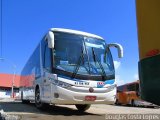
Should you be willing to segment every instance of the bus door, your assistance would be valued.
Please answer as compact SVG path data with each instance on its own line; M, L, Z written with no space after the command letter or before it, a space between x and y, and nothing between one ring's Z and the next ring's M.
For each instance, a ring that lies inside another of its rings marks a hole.
M50 99L51 97L51 81L50 77L52 73L52 64L51 60L52 62L52 58L51 55L52 57L51 50L52 49L48 48L48 44L45 40L45 44L44 47L45 45L44 50L44 54L43 56L45 57L42 57L43 61L43 72L45 73L43 73L42 92L44 99Z
M51 96L51 86L50 73L45 71L44 74L43 79L42 92L44 99L49 99Z

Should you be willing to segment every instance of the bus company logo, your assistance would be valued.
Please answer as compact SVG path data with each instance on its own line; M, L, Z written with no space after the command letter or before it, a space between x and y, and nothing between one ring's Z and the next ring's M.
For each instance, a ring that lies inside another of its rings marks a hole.
M89 93L90 91L91 93L95 91L94 90L91 86L89 89Z
M103 82L97 82L97 85L105 85L105 83Z
M105 84L104 82L97 82L97 86L98 88L102 88Z

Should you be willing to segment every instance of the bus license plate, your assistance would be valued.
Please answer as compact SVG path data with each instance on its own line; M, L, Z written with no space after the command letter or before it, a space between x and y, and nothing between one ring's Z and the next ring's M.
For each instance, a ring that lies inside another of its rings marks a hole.
M88 101L95 101L96 100L96 96L85 96L85 100Z

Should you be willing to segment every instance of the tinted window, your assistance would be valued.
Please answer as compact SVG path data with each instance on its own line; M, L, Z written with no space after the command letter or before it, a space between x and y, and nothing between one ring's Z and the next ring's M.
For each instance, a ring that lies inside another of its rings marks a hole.
M52 49L48 48L48 44L49 43L45 42L45 46L44 55L44 67L47 71L51 72L51 66L52 68L51 59L51 50Z
M45 47L47 43L46 43L44 39L42 39L41 44L41 53L43 66L44 68L44 64L45 52Z
M129 84L131 85L127 85L127 91L136 91L136 84Z
M124 91L124 87L126 86L120 86L116 89L120 92Z
M112 57L109 48L107 52L106 51L106 44L104 40L102 40L94 38L86 37L79 35L70 34L66 33L55 33L57 32L54 33L55 37L55 54L54 52L55 66L56 68L61 70L70 72L74 72L77 66L79 66L77 73L77 74L86 75L105 75L103 74L110 75L114 75L114 69Z
M137 82L136 87L136 91L139 92L139 84Z

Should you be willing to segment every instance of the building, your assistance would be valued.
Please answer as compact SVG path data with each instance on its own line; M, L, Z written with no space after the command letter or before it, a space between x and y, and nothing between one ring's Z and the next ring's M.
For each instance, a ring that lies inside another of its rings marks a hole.
M17 97L19 96L19 92L20 82L20 77L22 76L18 75L15 75L15 78L13 74L0 73L0 98L10 98L11 96L12 82L14 78L14 88L13 86L14 90L14 96Z

